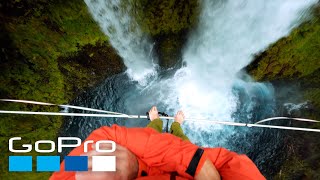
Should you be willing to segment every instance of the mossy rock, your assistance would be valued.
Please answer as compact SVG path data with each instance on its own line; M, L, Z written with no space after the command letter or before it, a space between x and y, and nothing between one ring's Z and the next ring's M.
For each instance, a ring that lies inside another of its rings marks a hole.
M162 34L176 34L184 30L192 28L197 22L200 10L200 0L155 0L151 1L145 0L132 0L133 10L132 14L135 18L143 31L146 32L152 36L156 36Z
M132 9L131 14L136 20L138 24L143 32L151 37L155 42L155 49L157 54L159 58L159 64L162 68L166 69L171 68L177 66L175 65L181 66L181 58L182 50L183 46L186 42L187 37L190 30L195 28L198 22L200 11L200 0L156 0L152 1L142 0L131 0Z
M320 11L318 6L314 11L314 18L304 23L293 31L289 36L281 39L274 44L269 47L267 51L262 52L261 54L257 55L255 59L246 69L256 80L266 80L291 79L298 79L313 73L313 72L318 70L320 67L320 21Z
M181 67L182 59L182 53L183 43L187 41L186 40L185 34L181 33L182 34L175 34L163 35L156 37L156 43L157 41L155 48L159 57L159 64L161 67L166 69L174 67Z
M246 68L247 72L255 79L259 81L271 81L274 85L278 94L280 89L288 89L292 84L299 89L294 89L296 96L300 98L300 102L308 102L308 109L301 109L299 113L301 117L320 120L320 31L320 4L314 8L314 16L308 21L298 27L288 36L281 39L269 47L267 50L256 56L255 60ZM319 133L295 132L288 132L286 137L288 141L285 145L291 145L290 152L287 152L289 157L282 166L281 169L274 179L320 179L320 150ZM293 122L293 126L316 128L320 129L320 124L318 123L308 125L307 123ZM287 102L297 98L285 96Z
M106 78L115 74L119 74L125 70L125 67L121 58L116 52L111 45L106 42L98 42L94 45L89 44L81 47L79 51L75 53L70 53L69 55L58 58L59 68L61 72L65 78L65 91L68 97L74 97L82 93L88 88L94 87L98 83L99 83Z
M35 1L7 1L1 2L1 8L11 7L12 12L0 11L0 19L4 22L0 24L0 42L1 46L0 57L0 84L0 98L22 99L40 101L61 104L67 103L87 89L94 86L109 76L124 71L124 65L114 49L109 45L107 37L101 32L99 27L91 17L84 2L75 0L65 1L37 0ZM8 152L8 142L9 138L17 136L23 139L18 145L25 143L33 143L39 139L55 140L63 121L62 117L17 115L0 115L0 119L1 167L0 179L48 179L51 173L36 173L34 164L34 173L8 173L8 156L13 154ZM7 110L44 111L59 112L58 108L47 106L40 106L11 103L0 103L0 109ZM40 155L33 151L24 155L32 155L35 163L35 156ZM51 153L47 155L54 155L57 153Z
M274 44L270 46L267 50L256 56L255 60L251 64L246 67L247 72L255 79L259 81L285 81L298 83L306 100L312 101L315 106L320 109L320 101L318 89L320 89L320 37L320 4L314 10L314 17L309 21L304 23L294 30L288 37L284 37Z

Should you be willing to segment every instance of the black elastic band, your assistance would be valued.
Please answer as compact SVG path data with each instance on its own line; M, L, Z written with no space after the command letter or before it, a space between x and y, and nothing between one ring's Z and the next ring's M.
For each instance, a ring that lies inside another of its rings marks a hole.
M163 112L158 112L159 115L163 116L168 117L169 115ZM150 119L149 112L146 112L147 118L150 122ZM139 118L140 118L139 114L138 117Z
M194 177L197 167L202 156L204 152L204 150L200 148L198 148L189 164L188 169L187 167L186 173L187 173L193 177Z
M147 176L148 176L147 172L144 171L144 169L141 173L141 175L142 177Z
M146 112L147 118L150 122L149 112Z
M176 180L176 176L179 174L176 172L174 172L170 174L170 180Z

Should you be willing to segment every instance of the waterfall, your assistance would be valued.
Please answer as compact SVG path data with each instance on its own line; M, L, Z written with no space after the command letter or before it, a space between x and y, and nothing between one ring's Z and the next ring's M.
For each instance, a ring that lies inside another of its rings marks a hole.
M269 45L287 34L302 21L300 18L304 11L318 1L314 0L275 0L271 1L257 0L249 0L231 1L215 0L217 1L206 0L203 4L203 9L200 20L200 25L190 38L184 52L183 60L187 63L186 67L177 72L177 74L185 74L180 82L177 81L176 87L183 106L191 106L190 109L201 109L219 115L216 117L223 117L230 119L230 112L233 112L236 102L231 93L232 87L237 79L237 73L249 63L253 60L253 55L263 50ZM187 89L192 91L185 91L182 89ZM222 114L229 114L227 117ZM182 80L187 83L181 82Z
M162 104L167 112L174 112L180 109L184 110L187 117L201 118L228 121L256 121L264 116L273 116L269 107L273 100L273 90L271 86L267 84L252 82L248 76L245 81L239 78L239 71L253 60L254 54L258 53L280 38L289 34L292 29L300 24L311 6L317 2L316 0L308 0L304 1L298 0L276 0L272 1L256 0L225 1L221 0L212 1L208 0L202 1L202 10L199 25L189 38L188 42L183 51L183 61L186 62L186 66L178 70L173 77L149 82L149 85L143 89L143 93L149 98L140 98L140 102L146 103ZM215 134L212 138L219 144L223 144L223 139L226 139L234 133L233 128L224 128L220 126L211 126L201 123L187 123L184 128L193 141L203 145L211 146L213 143L202 135L205 131L209 133L215 129ZM220 138L218 142L216 138ZM246 76L242 74L241 77Z
M119 74L111 77L94 89L78 97L73 103L77 105L132 114L144 114L152 105L156 105L160 111L164 111L171 115L181 108L185 113L187 117L229 121L251 122L274 115L274 92L271 84L253 82L249 76L240 70L253 60L253 56L266 48L280 38L289 34L291 30L300 24L308 14L308 9L319 0L202 0L202 10L197 28L192 32L183 50L183 60L186 65L173 73L169 70L156 72L156 67L152 53L152 45L149 39L145 37L128 13L130 6L121 7L121 2L114 0L85 0L94 18L108 37L110 42L119 53L128 69L126 74ZM268 179L272 178L286 157L287 150L283 143L283 134L287 131L241 127L236 127L217 125L199 121L200 122L185 122L182 127L192 142L198 145L214 147L223 146L239 153L245 153L253 160ZM118 124L127 126L144 127L150 122L142 119L138 119L78 117L69 117L61 136L75 136L84 139L95 129L104 125Z
M126 66L128 75L134 80L139 82L141 84L146 84L146 78L156 74L156 63L152 55L152 51L153 45L150 41L148 37L142 33L134 19L129 14L131 7L129 3L125 5L119 0L85 0L86 5L87 4L89 11L92 15L94 19L100 26L102 30L108 37L109 41L123 59Z
M123 59L128 69L128 74L132 79L145 82L132 89L127 89L126 93L120 97L122 101L121 107L128 113L136 114L145 111L152 105L157 105L168 113L173 113L180 109L184 110L187 117L200 118L207 118L226 121L255 121L264 116L272 116L270 109L273 99L272 85L252 82L248 76L241 73L241 69L253 60L254 55L265 49L280 38L289 34L291 30L299 25L308 14L308 9L318 1L316 0L274 0L270 1L262 0L202 0L202 10L197 28L192 32L183 50L183 60L186 66L176 71L174 75L169 77L159 74L150 80L144 80L151 74L155 74L156 65L154 65L152 53L152 44L149 39L145 37L128 12L129 5L123 8L120 1L90 0L85 0L93 17L99 24L103 31L109 38L111 43L117 50ZM187 123L183 127L193 142L206 146L221 145L228 146L227 139L235 133L234 129L223 126L212 126L202 123ZM99 97L105 99L111 97ZM121 102L118 98L117 103Z

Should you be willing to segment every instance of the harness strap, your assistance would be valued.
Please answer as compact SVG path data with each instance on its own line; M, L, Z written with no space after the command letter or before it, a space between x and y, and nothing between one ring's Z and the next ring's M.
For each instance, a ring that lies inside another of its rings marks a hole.
M178 173L176 172L172 172L170 175L170 180L176 180L176 176L178 176Z
M202 156L204 152L204 150L200 148L198 148L189 164L188 169L187 167L186 173L187 173L193 177L194 177L197 167Z

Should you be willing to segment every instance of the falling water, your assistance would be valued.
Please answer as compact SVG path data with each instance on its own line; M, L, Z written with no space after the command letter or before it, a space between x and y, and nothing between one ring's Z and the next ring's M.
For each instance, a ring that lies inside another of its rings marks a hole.
M240 70L253 60L253 55L264 50L272 43L289 34L292 29L300 24L307 15L308 9L318 0L275 0L271 1L259 0L202 0L202 10L197 28L193 31L183 51L183 60L186 66L173 73L169 71L156 72L156 68L152 54L152 43L149 39L145 38L128 12L120 8L121 1L85 0L94 18L108 37L123 59L128 69L127 73L118 75L108 79L94 90L77 98L74 103L78 105L122 112L129 114L143 114L153 105L157 105L159 109L173 115L177 110L181 109L185 111L187 117L200 118L207 118L215 120L251 122L274 115L274 99L272 85L253 82L250 77ZM280 152L286 152L282 148L280 131L242 128L212 125L200 122L184 122L183 129L192 141L198 145L209 146L223 146L239 152L248 154L266 174L271 174L266 157L274 158L281 162L281 158L286 157ZM109 125L115 123L128 126L145 126L148 122L140 119L132 120L93 118L71 118L64 130L64 135L75 135L84 138L94 129L104 125ZM150 74L157 74L150 79ZM132 80L144 81L138 83ZM276 167L276 162L272 165Z
M170 100L177 99L179 108L184 109L189 117L200 117L221 120L227 120L232 121L236 120L245 121L246 119L259 120L252 117L257 109L251 108L243 109L239 112L239 103L245 104L249 107L255 106L255 99L260 98L273 98L272 87L271 88L263 84L250 82L246 83L239 79L239 71L252 61L255 54L265 49L266 47L280 38L289 34L292 29L301 23L311 5L315 4L317 0L275 0L271 1L257 0L223 1L225 0L204 0L202 6L202 11L198 28L192 34L183 52L183 59L188 66L177 71L174 77L165 84L170 84L170 90L169 95L165 94L162 98L171 97ZM249 97L246 102L241 102L235 92L240 89ZM192 134L197 137L193 139L199 141L198 133L204 130L212 131L205 126L199 130ZM235 116L235 112L245 114L244 119L235 119L239 114ZM206 140L206 143L202 141L201 145L212 145L211 141ZM198 128L201 126L192 124L188 129ZM260 89L258 94L254 93L255 89ZM268 104L260 104L261 107Z
M121 57L122 57L127 68L127 72L132 79L139 82L141 84L146 84L146 77L150 76L155 75L156 63L154 63L154 58L152 54L152 50L153 46L150 42L148 37L147 37L142 33L134 19L131 18L129 13L131 8L130 4L125 5L119 0L85 0L85 2L94 19L98 22L102 30L109 38L109 40L112 45L118 52Z
M253 83L239 83L239 71L253 60L253 55L263 50L270 44L286 35L295 27L301 23L302 18L307 11L306 10L318 0L276 0L270 1L254 0L227 1L223 0L203 0L202 5L202 12L199 19L199 25L192 34L183 51L183 60L188 65L177 71L173 77L160 79L156 77L156 82L152 81L144 83L143 92L152 91L159 100L165 105L167 110L184 109L189 116L233 121L233 113L237 111L238 98L233 91L236 85L249 86ZM129 13L131 7L128 2L124 7L119 0L108 1L100 0L85 0L93 17L99 24L105 34L109 37L112 44L123 58L129 72L129 76L135 80L145 79L148 74L155 74L156 70L151 52L153 44L143 34Z

